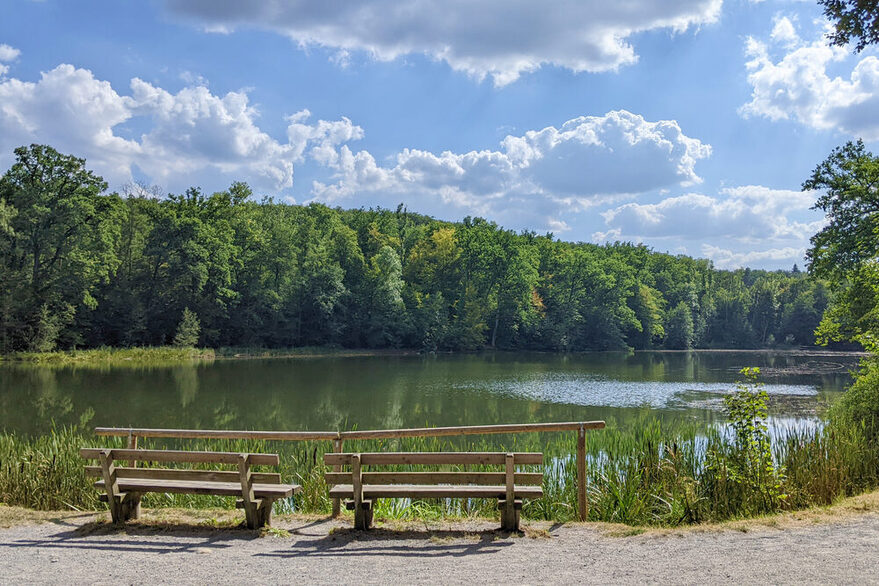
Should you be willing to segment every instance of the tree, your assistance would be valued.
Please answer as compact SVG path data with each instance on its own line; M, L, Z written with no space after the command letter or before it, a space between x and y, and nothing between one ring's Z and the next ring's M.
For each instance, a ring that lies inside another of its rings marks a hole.
M369 325L369 332L367 338L369 345L374 347L399 346L402 340L402 331L404 327L405 311L402 295L404 284L400 259L396 252L391 246L385 245L379 251L371 260L370 278L372 286L371 306Z
M814 208L825 212L829 223L811 239L812 246L807 255L810 273L829 280L834 298L819 328L819 340L823 342L845 340L856 341L871 349L879 349L879 269L876 264L879 259L879 159L866 150L862 141L856 141L835 149L828 158L817 166L810 179L803 184L803 190L822 190Z
M690 310L684 302L681 302L669 312L665 329L666 334L665 347L672 349L688 349L692 348L694 337L694 324Z
M815 207L827 213L828 225L812 238L812 247L808 252L810 274L829 279L833 298L816 332L819 342L847 340L858 342L873 354L863 365L853 384L835 409L833 417L845 425L852 421L861 424L874 434L879 434L879 395L876 382L879 371L879 262L879 160L866 150L862 141L836 148L827 159L816 167L810 179L803 184L803 189L824 189Z
M181 319L174 340L174 345L180 347L193 347L197 345L201 328L200 323L196 314L187 307L183 310Z
M812 273L832 279L837 279L868 262L876 259L879 252L879 159L866 150L864 143L859 140L837 148L821 163L816 167L811 176L803 185L803 190L820 190L821 194L813 208L823 211L827 215L828 225L811 238L812 247L808 252L809 269Z
M856 40L855 51L860 52L868 45L879 42L879 6L875 0L818 0L819 5L823 7L825 17L834 25L834 30L827 36L831 45L840 46L845 46Z
M85 169L83 161L37 145L17 151L18 160L0 181L0 351L174 343L186 309L198 318L198 344L267 346L328 345L450 349L507 348L512 349L571 350L701 346L734 347L771 344L773 339L808 343L830 295L803 274L715 270L710 261L657 253L642 245L619 243L604 246L558 241L551 234L517 233L476 217L453 224L399 209L340 210L317 204L299 206L252 198L251 188L241 182L210 196L196 188L159 198L159 188L136 184L123 189L124 197L103 193L106 184ZM827 339L851 339L852 333L879 330L875 269L876 220L862 200L873 196L875 187L860 184L876 162L856 144L831 165L832 183L846 197L857 188L862 195L835 214L842 224L826 242L816 235L815 270L834 270L834 303L820 330ZM833 212L838 202L829 195L822 203ZM826 173L814 177L815 188L822 188ZM852 180L849 158L860 161Z
M0 349L49 349L59 342L71 346L78 341L72 326L73 318L84 308L94 308L97 304L94 294L98 286L109 278L118 263L114 243L118 236L117 212L121 201L116 197L100 196L107 186L103 179L85 169L85 160L62 154L45 144L15 149L16 161L0 180L0 202L4 202L0 216L0 282L5 283L0 295Z

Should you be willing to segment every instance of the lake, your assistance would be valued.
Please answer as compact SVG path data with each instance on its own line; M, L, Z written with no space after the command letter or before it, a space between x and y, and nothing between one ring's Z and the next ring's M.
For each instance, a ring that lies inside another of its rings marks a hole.
M52 422L69 425L92 413L90 425L149 427L296 430L335 430L604 419L619 425L644 416L688 420L704 425L722 419L722 396L733 389L742 366L759 366L771 400L774 421L815 421L822 408L850 383L849 371L857 365L858 356L831 353L702 351L692 352L584 353L580 354L500 353L425 356L311 357L257 359L227 359L172 366L44 366L16 364L0 365L0 428L28 435L43 433Z

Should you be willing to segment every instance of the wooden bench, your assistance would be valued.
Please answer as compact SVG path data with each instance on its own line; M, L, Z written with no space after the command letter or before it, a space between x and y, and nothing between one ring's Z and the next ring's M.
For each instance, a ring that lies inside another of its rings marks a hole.
M404 453L329 453L324 455L325 464L335 466L335 471L324 474L327 484L332 487L328 493L331 498L350 499L346 504L349 510L353 509L355 514L355 529L368 530L372 523L373 500L379 498L402 498L421 499L444 498L496 498L501 512L501 530L518 531L522 498L542 498L542 472L516 472L516 465L543 465L542 453L464 452L408 452ZM449 467L473 465L503 467L503 471L374 471L364 472L363 467L401 466L403 465ZM339 471L345 466L350 467L350 471Z
M298 485L281 484L280 474L253 472L252 466L278 466L279 456L274 454L125 449L84 448L79 451L83 459L100 461L100 466L85 466L88 476L101 478L94 485L107 491L100 499L108 503L113 522L119 524L139 517L142 494L150 492L230 496L238 497L237 506L245 510L247 528L256 529L271 523L272 504L276 500L290 497L302 488ZM137 462L183 463L198 464L220 464L236 466L238 470L204 470L177 468L136 467ZM116 461L127 461L128 467L117 465Z

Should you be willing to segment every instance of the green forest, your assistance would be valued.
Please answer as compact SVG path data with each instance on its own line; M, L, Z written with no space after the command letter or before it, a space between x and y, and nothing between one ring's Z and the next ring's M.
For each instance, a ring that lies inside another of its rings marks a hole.
M815 344L815 331L830 300L828 284L801 271L718 270L707 260L656 252L642 245L619 243L604 245L563 241L550 234L516 233L478 217L455 222L440 221L405 209L340 209L318 204L291 205L255 196L245 183L234 183L225 191L207 194L197 188L160 197L155 189L128 189L123 194L107 192L107 184L88 169L85 161L40 144L15 149L15 162L0 181L0 352L169 345L198 346L401 348L426 351L471 350L486 348L561 351L640 349L747 348Z

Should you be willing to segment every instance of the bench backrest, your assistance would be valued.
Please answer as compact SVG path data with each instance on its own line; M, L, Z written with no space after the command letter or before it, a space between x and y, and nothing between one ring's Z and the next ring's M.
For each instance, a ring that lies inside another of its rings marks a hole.
M325 473L325 479L328 485L347 484L375 485L380 484L458 485L474 485L497 486L509 484L532 486L542 484L542 474L538 472L516 472L516 465L541 465L543 461L542 453L462 452L378 452L374 453L329 453L324 455L325 464L339 467L350 466L350 471L337 471ZM362 466L398 466L402 465L433 466L463 466L472 465L505 467L503 472L477 471L362 471Z
M242 469L247 474L251 483L272 484L281 484L280 474L252 472L249 467L258 465L275 466L279 465L279 456L275 454L265 454L160 450L88 448L82 448L79 453L84 459L103 461L101 466L85 466L87 476L102 478L107 472L114 478L130 478L164 480L176 480L210 482L241 482ZM127 461L129 465L139 462L224 464L238 466L239 470L201 470L181 468L127 467L115 465L115 461ZM103 463L107 464L107 471Z

